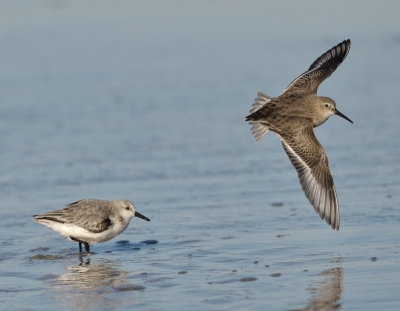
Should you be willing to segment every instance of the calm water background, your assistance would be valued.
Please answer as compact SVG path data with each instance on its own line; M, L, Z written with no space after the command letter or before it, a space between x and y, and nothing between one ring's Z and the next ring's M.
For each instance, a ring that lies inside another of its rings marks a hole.
M0 310L7 310L329 310L400 310L400 220L399 109L400 3L396 1L337 1L333 3L285 1L205 1L194 3L182 1L0 1ZM338 233L320 219L304 196L293 169L276 136L270 134L256 145L244 119L258 90L276 97L322 53L348 37L352 40L352 48L346 62L319 88L319 94L332 97L340 110L354 121L353 125L335 115L315 132L328 154L341 206L341 227ZM71 202L88 197L107 199L126 198L134 202L138 211L150 218L151 222L133 219L129 228L113 241L92 246L97 255L78 257L77 246L49 229L32 221L31 215L60 208Z

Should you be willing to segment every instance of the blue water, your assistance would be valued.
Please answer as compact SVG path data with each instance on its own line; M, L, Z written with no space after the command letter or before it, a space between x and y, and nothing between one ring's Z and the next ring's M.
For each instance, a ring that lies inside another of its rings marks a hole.
M240 2L122 1L66 1L0 2L0 299L0 310L398 310L400 306L400 242L399 122L400 106L398 98L400 41L399 4L395 1L338 1L334 3L261 1ZM258 90L276 97L322 53L348 37L353 41L350 54L334 74L321 85L318 94L333 97L340 111L354 121L353 125L335 115L315 131L328 156L340 202L341 227L339 232L334 231L316 214L301 190L297 177L277 137L270 134L256 145L244 119ZM132 200L139 212L150 218L151 223L135 218L124 233L107 243L91 245L95 255L79 257L77 244L32 221L31 215L61 208L69 203L88 197L112 200L120 197Z

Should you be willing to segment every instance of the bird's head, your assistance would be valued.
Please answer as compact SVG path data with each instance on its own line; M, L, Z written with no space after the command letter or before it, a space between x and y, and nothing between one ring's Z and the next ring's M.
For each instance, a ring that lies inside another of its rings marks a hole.
M319 100L317 105L317 109L319 117L317 121L315 126L317 126L325 122L331 115L335 114L343 118L352 123L353 123L349 118L336 109L336 105L335 101L330 98L326 97L319 97Z
M135 206L134 205L131 201L123 199L117 199L119 200L114 200L113 202L115 206L119 211L122 216L127 219L130 219L134 217L138 217L148 221L150 221L150 219L139 213L135 210Z

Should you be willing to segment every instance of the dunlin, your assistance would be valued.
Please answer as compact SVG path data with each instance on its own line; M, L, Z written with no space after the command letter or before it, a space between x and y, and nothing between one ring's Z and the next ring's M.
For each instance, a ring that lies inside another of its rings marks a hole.
M279 97L272 98L259 92L252 109L246 119L252 127L251 129L255 137L256 143L260 140L270 131L278 135L281 140L284 149L297 172L302 189L317 213L334 229L339 230L340 223L339 206L336 191L326 155L322 146L317 139L312 128L322 125L331 115L335 114L353 123L352 121L336 109L336 103L330 98L317 95L317 90L320 84L333 73L346 57L350 49L350 40L345 40L322 55L311 65L309 69L294 80Z
M134 216L149 221L151 220L136 211L133 203L128 200L123 199L111 201L92 199L85 199L69 204L66 208L33 216L35 221L48 227L66 237L71 241L79 242L79 249L82 253L82 244L84 244L86 252L90 253L90 247L89 243L98 243L105 242L117 236L125 230Z

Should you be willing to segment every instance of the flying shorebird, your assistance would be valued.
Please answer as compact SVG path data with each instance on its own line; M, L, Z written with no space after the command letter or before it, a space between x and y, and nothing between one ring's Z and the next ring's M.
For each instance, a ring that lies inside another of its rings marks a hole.
M335 114L353 123L350 119L336 109L336 103L330 98L317 95L317 90L320 84L333 73L348 55L351 43L348 39L324 53L313 63L308 70L295 79L280 96L272 98L265 94L259 92L252 109L246 119L252 127L251 129L257 143L270 131L278 135L281 140L284 149L297 172L302 189L317 213L334 229L339 230L340 223L339 206L336 191L326 155L322 146L317 139L312 128L322 125L331 115Z
M122 199L111 201L92 199L85 199L69 204L66 208L33 216L35 221L48 227L66 237L71 241L79 242L79 249L82 254L82 244L84 244L86 252L90 253L90 247L89 243L98 243L105 242L117 236L125 230L133 217L138 217L150 222L150 219L137 212L132 202L128 200Z

